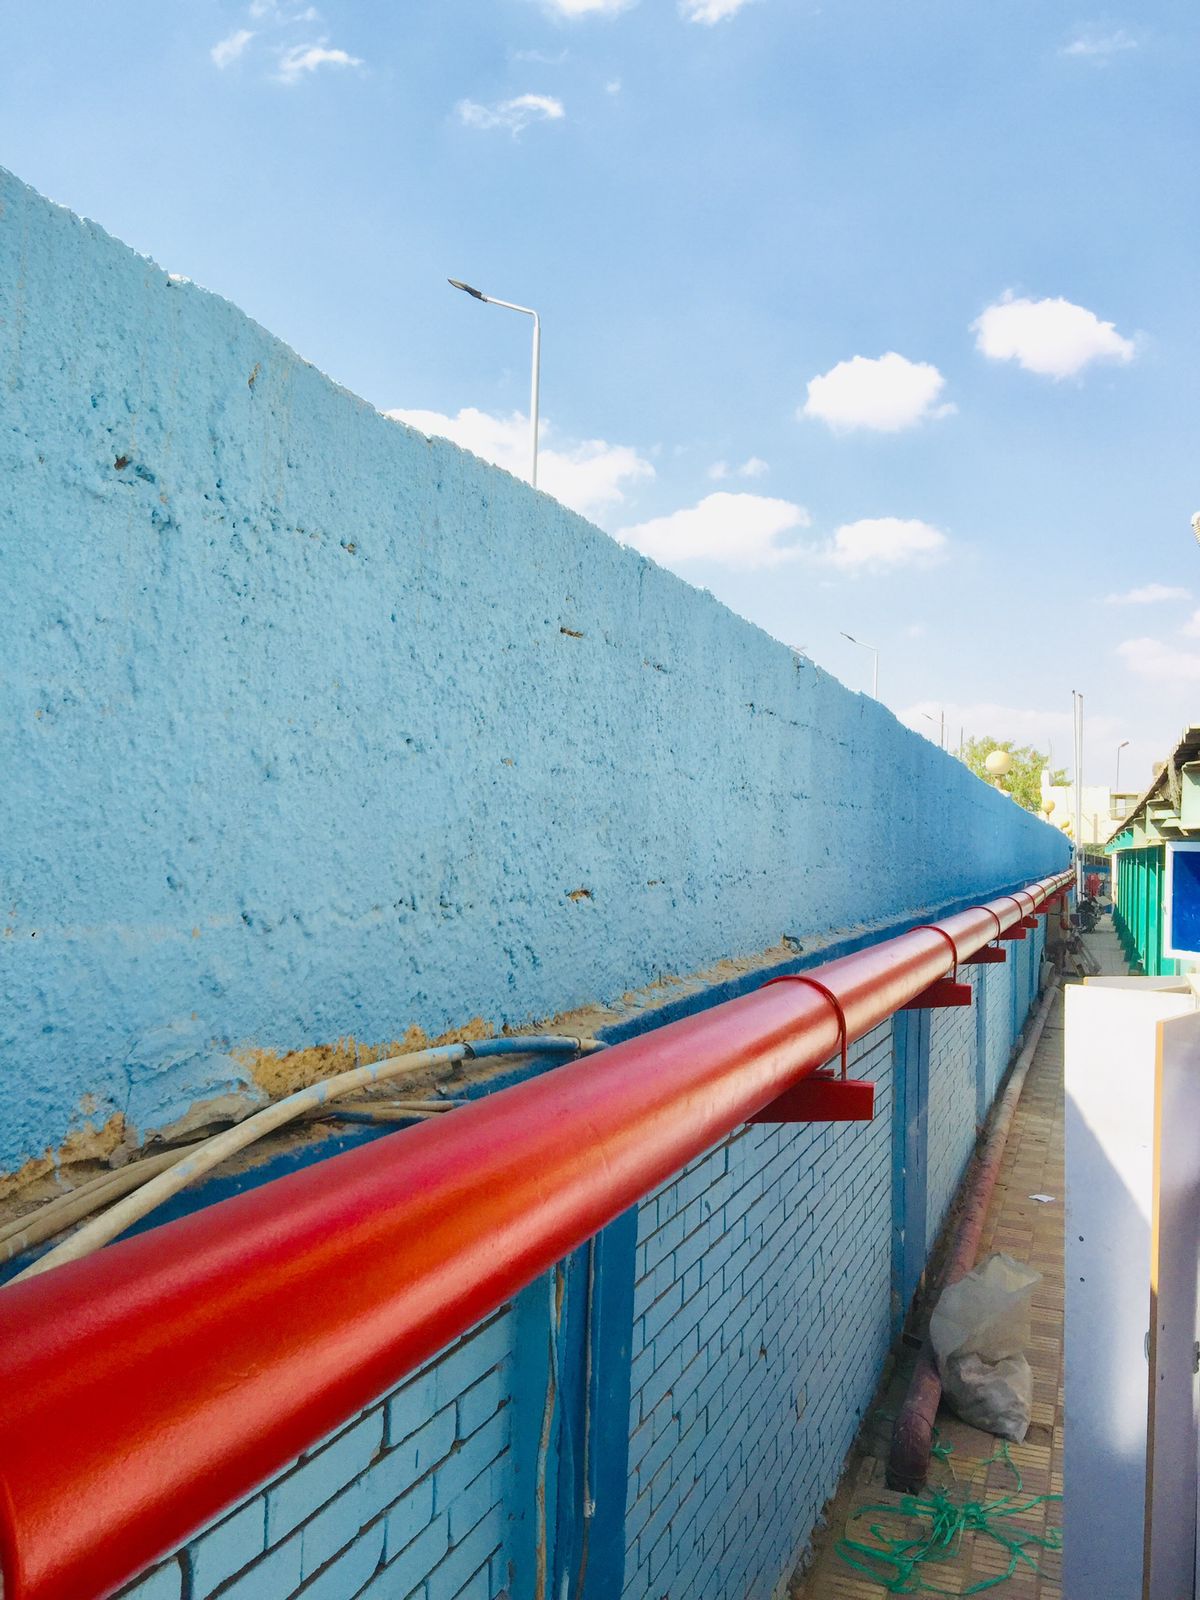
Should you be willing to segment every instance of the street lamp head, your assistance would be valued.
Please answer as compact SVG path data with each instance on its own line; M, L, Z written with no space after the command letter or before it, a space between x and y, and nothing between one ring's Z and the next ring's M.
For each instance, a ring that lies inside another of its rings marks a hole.
M986 758L984 763L986 771L994 777L999 778L1004 776L1011 770L1012 760L1010 753L998 748L992 750Z
M1118 746L1118 750L1124 749L1129 745L1130 741L1128 740L1123 740Z
M1193 514L1191 521L1192 530L1198 542L1200 542L1200 510Z
M447 279L450 285L464 292L481 301L487 301L487 296L477 289L459 280L451 279Z
M845 631L841 631L841 636L854 643L859 643L856 639Z

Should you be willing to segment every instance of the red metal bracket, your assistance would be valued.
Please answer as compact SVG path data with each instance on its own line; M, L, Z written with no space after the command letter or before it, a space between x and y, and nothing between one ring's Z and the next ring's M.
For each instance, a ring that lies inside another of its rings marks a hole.
M973 995L972 985L961 983L948 978L943 978L936 981L899 1009L904 1010L926 1010L968 1006L972 1005Z
M986 945L970 956L963 958L962 964L966 965L981 964L1003 964L1007 959L1006 951L998 945Z
M1022 921L998 933L999 940L1007 942L1022 941L1026 938L1026 927Z
M869 1121L873 1118L875 1083L836 1077L826 1069L805 1078L787 1090L748 1120L753 1123L784 1123Z
M996 897L996 901L1005 900L1011 901L1017 908L1023 918L1027 917L1028 913L1026 908L1017 894L1009 894ZM1027 895L1026 898L1030 899L1031 904L1033 903L1032 896ZM1021 921L1015 926L1022 926Z
M957 944L953 937L948 930L935 924L922 924L909 931L930 931L936 933L948 943L953 957L952 979L957 979L957 971L960 959Z
M1038 925L1036 915L1027 915L1018 926L1028 929L1036 929Z
M808 985L824 996L832 1005L838 1021L840 1038L841 1076L844 1081L848 1076L848 1031L847 1020L841 1002L835 993L819 980L805 974L785 974L769 980L762 987L767 987L777 983L796 982Z

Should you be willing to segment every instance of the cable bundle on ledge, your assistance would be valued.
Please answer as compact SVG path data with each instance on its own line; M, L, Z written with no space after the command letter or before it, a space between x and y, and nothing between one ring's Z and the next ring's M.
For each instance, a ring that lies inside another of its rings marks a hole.
M505 1055L553 1054L558 1056L584 1054L602 1047L599 1041L568 1036L530 1035L451 1044L387 1058L352 1069L291 1094L208 1139L154 1155L97 1178L0 1229L0 1260L10 1260L113 1202L108 1210L9 1280L16 1283L92 1253L119 1236L173 1196L228 1159L283 1126L305 1116L345 1115L345 1120L376 1122L414 1122L455 1108L452 1101L399 1102L392 1106L358 1102L342 1109L333 1103L356 1091L434 1066Z

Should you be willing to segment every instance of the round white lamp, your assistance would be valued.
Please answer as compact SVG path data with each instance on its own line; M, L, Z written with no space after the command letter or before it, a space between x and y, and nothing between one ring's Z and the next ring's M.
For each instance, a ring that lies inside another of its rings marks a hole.
M989 775L995 778L1003 777L1011 770L1012 758L1009 752L1001 749L995 749L989 753L985 760L985 768Z

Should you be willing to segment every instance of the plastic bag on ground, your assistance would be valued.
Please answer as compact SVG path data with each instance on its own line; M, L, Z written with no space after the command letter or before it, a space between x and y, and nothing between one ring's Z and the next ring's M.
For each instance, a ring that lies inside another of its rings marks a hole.
M1024 1351L1029 1341L1032 1292L1042 1275L1006 1255L997 1252L942 1293L930 1319L930 1334L947 1400L963 1421L1016 1443L1024 1440L1032 1408L1032 1375Z

